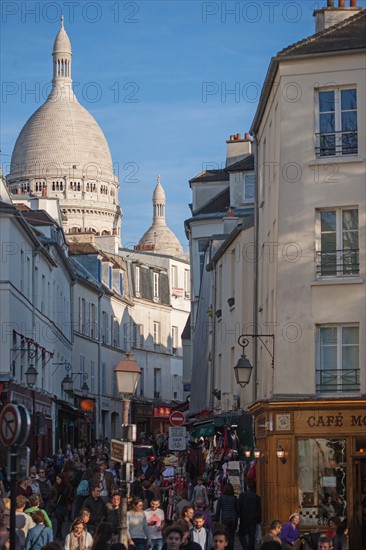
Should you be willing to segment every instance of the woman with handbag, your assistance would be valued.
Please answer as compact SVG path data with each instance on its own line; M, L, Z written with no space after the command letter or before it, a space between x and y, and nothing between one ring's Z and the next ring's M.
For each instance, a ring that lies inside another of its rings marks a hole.
M51 499L51 508L56 518L56 539L63 539L62 534L62 524L64 523L67 512L68 494L68 489L62 474L57 474L55 484L52 488Z
M30 529L27 536L25 545L24 550L41 550L42 547L49 542L53 541L53 533L52 529L44 524L45 519L42 511L38 510L32 514L32 518L36 525Z

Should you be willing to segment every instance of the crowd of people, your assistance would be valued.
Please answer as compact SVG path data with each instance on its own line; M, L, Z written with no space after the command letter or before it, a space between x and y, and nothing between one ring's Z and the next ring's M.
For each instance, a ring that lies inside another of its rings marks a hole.
M236 532L243 550L299 550L303 545L299 529L300 516L295 512L284 525L278 520L274 520L267 532L259 536L258 526L261 522L261 501L255 490L255 482L248 480L244 491L237 498L232 483L225 483L222 493L215 503L215 508L211 508L203 478L195 475L195 482L182 486L176 499L176 479L171 476L171 463L163 460L152 463L143 456L135 467L135 480L131 483L127 515L127 528L128 550L197 550L234 550ZM120 464L111 459L108 442L99 442L94 446L87 446L72 450L70 445L58 451L55 455L30 468L30 477L19 482L16 489L16 550L127 550L118 540L121 527ZM317 550L349 550L345 527L336 517L329 520L329 532L315 543ZM6 480L6 476L2 475L0 510L0 550L6 550L10 547L9 540L10 495ZM174 507L171 498L172 488L175 492Z

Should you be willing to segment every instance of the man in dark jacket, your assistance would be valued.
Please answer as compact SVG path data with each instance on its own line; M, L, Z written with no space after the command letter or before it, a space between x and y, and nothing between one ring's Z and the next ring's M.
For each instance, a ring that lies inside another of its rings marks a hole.
M102 520L103 520L105 508L105 503L100 495L101 490L99 486L93 486L91 490L91 496L90 496L84 500L83 507L90 511L90 517L88 525L88 529L91 534L94 535L97 527Z
M239 539L244 550L255 550L255 542L256 526L261 522L261 508L260 497L255 492L255 483L252 481L248 481L247 486L247 491L242 492L239 496L239 522L240 520L239 529Z

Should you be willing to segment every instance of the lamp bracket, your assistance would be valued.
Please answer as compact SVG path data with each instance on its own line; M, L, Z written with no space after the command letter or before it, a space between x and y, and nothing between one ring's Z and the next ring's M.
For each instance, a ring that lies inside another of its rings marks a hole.
M250 343L249 339L254 339L258 338L261 342L267 351L271 358L271 363L272 369L274 366L274 350L275 338L274 334L243 334L239 336L238 341L239 345L241 346L243 350L242 354L244 355L244 350ZM272 343L271 350L266 346L268 345L264 342L263 338L270 338Z

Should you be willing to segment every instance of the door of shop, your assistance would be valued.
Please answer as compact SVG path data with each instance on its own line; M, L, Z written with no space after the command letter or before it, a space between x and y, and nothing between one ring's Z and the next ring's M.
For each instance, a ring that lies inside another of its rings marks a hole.
M354 486L353 490L354 498L353 521L353 525L350 526L350 535L351 543L350 548L355 549L366 550L366 458L364 459L354 459L353 468L353 474Z

